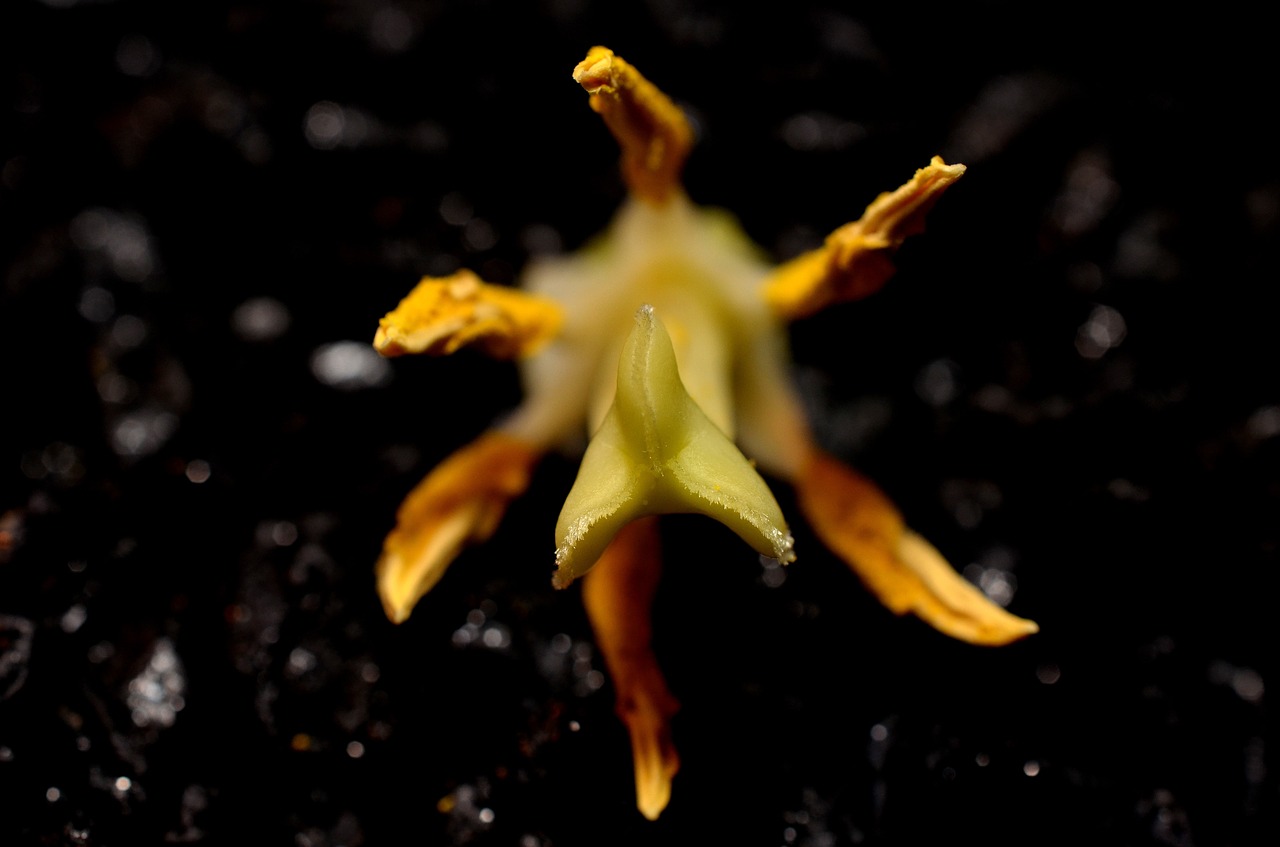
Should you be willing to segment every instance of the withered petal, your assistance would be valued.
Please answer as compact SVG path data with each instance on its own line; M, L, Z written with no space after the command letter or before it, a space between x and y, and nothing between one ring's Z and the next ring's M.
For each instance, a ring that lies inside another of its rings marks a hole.
M510 501L524 492L541 453L524 441L499 432L490 432L452 454L426 476L407 496L397 512L397 526L387 535L376 569L377 588L389 620L399 624L408 618L417 602L436 584L465 545L486 540L494 532Z
M628 728L632 746L638 810L650 820L656 819L669 802L672 781L679 768L679 758L671 737L670 721L680 706L669 691L652 649L651 607L661 572L660 551L656 517L647 517L627 525L616 536L584 580L583 601L599 647L615 687L617 713Z
M1003 645L1039 631L1037 623L1009 614L956 572L928 542L905 527L898 511L873 482L820 451L814 450L796 481L798 505L816 533L831 550L843 559L887 609L898 615L913 613L942 633L973 644L991 646Z
M863 298L879 290L896 271L891 258L907 237L923 231L925 216L945 191L962 176L966 169L962 164L949 165L936 155L927 166L918 170L912 179L894 191L882 193L866 209L860 219L837 229L828 236L823 247L804 254L780 266L765 281L761 293L778 318L792 320L813 314L833 304Z
M590 95L591 108L600 114L622 148L622 172L629 190L636 197L650 203L661 204L680 191L680 172L693 143L693 132L683 112L661 91L629 64L606 47L596 46L591 49L584 60L575 67L573 77Z

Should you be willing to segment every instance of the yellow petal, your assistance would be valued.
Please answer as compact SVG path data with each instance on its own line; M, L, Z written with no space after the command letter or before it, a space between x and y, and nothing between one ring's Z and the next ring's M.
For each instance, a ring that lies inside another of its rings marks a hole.
M802 255L779 267L765 282L762 295L777 316L786 319L804 317L836 303L859 299L878 291L895 272L892 256L907 237L923 231L925 216L946 189L956 182L966 170L964 164L948 165L936 155L927 166L918 170L911 180L893 192L882 193L866 209L860 219L837 229L827 238L823 247Z
M615 686L617 713L628 728L632 746L638 810L648 819L655 820L669 802L672 780L679 769L679 759L671 737L670 721L680 706L667 687L651 647L651 608L660 574L660 549L656 517L637 520L621 530L584 581L583 600L599 647Z
M787 562L794 560L792 540L775 499L752 465L691 399L680 378L670 336L649 305L637 310L634 327L624 343L619 363L614 404L589 444L577 478L561 512L556 529L556 587L564 587L590 569L622 526L643 515L670 513L702 513L722 522L760 553Z
M894 614L913 613L944 634L976 645L1003 645L1038 631L1037 623L1011 615L958 574L927 541L904 527L900 513L874 483L825 454L814 450L796 481L798 504L818 536L834 552L847 562L879 600Z
M463 270L447 278L424 277L398 307L381 319L374 341L374 348L384 356L395 356L407 353L450 354L467 345L475 344L495 358L505 359L528 356L536 352L556 335L561 323L561 310L553 301L501 286L486 284L469 271Z
M429 473L408 495L397 512L397 525L387 537L376 570L378 591L388 618L397 624L407 619L416 603L437 583L464 545L485 540L494 532L509 502L526 489L540 453L524 441L498 432L489 432L453 454Z
M632 195L649 202L661 205L680 189L680 172L693 142L693 133L685 116L673 102L634 68L607 48L598 46L591 49L584 60L575 67L572 77L591 95L590 104L602 117L622 148L622 170L624 179Z

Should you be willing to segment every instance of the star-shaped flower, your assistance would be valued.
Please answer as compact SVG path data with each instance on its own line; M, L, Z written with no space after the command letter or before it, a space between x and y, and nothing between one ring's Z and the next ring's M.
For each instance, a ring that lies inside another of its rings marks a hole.
M631 195L599 241L572 256L535 262L523 273L523 291L486 284L466 270L446 279L425 279L380 324L374 345L384 355L418 352L448 354L467 344L521 362L527 397L511 417L437 466L405 499L377 566L378 586L388 617L401 623L466 544L483 541L494 532L508 503L527 488L534 465L545 452L589 434L590 440L556 526L555 587L563 588L585 575L584 602L616 690L618 712L632 736L638 809L652 819L666 806L679 763L668 726L679 705L667 688L651 647L650 608L661 569L656 515L699 512L724 523L761 555L787 563L796 559L786 520L757 468L794 485L800 510L821 538L895 614L913 613L950 636L976 644L1000 645L1037 631L1036 623L1010 615L958 575L930 543L906 528L897 510L875 484L817 448L790 380L784 325L834 304L868 296L893 276L892 255L907 236L922 231L925 213L966 170L936 157L904 185L875 199L860 219L835 230L818 249L773 268L726 213L693 206L681 188L680 172L694 136L680 109L636 70L604 47L595 47L573 73L622 147L622 173Z

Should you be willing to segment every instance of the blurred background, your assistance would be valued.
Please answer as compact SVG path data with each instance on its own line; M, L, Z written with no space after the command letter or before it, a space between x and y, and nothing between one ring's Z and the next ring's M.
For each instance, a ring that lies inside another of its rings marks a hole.
M1265 578L1277 566L1280 408L1272 289L1280 269L1280 182L1273 168L1274 48L1261 25L1229 14L1137 17L1082 5L783 3L750 12L731 2L324 0L6 0L0 21L0 844L103 845L167 843L336 845L920 844L953 839L989 844L1274 845L1280 785L1274 706L1276 618ZM572 457L547 461L490 544L467 551L404 626L387 623L374 593L372 567L400 499L433 465L519 401L515 369L474 355L380 362L368 347L378 320L420 277L469 267L493 282L514 282L530 256L577 249L623 199L614 144L569 73L594 43L612 46L685 107L701 137L685 173L694 200L731 209L762 247L780 260L807 249L938 153L970 169L899 255L899 274L880 295L793 325L794 368L823 445L873 477L964 574L1043 632L1004 650L971 648L883 610L801 522L787 486L773 485L797 535L798 563L772 571L719 525L691 518L668 521L656 649L683 709L674 726L683 762L670 807L656 824L635 812L629 746L576 592L551 590L552 525L576 469Z

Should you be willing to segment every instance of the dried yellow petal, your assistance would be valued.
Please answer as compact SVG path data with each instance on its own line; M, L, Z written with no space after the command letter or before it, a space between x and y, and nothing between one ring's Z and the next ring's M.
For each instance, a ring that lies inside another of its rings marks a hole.
M683 112L664 94L633 67L605 47L598 46L591 49L584 60L575 67L573 77L590 95L591 108L600 114L622 148L621 166L625 182L633 195L648 202L662 204L681 189L680 172L693 143L693 132Z
M497 432L490 432L453 454L429 473L408 495L397 512L397 525L387 537L376 570L378 591L388 618L396 624L405 621L418 601L435 585L465 545L486 540L494 532L509 502L526 490L540 453L522 440Z
M897 509L872 482L816 449L795 481L800 508L821 540L852 568L883 605L896 614L913 613L944 634L977 645L998 646L1039 631L1036 623L1013 615L991 601L955 571L927 541L905 527Z
M621 530L584 580L583 602L616 691L616 712L628 729L632 745L638 810L648 819L655 820L665 808L670 798L672 781L679 768L679 758L671 737L670 721L680 706L669 690L652 649L651 609L661 571L659 541L656 517L639 519Z
M842 226L829 235L823 247L802 255L779 267L765 282L762 294L774 313L783 319L794 319L815 313L832 304L863 298L880 289L895 272L892 256L908 236L924 231L924 217L946 189L956 182L967 169L962 164L948 165L936 155L927 166L918 170L912 179L894 191L882 193L868 206L859 220Z
M380 354L390 357L407 353L450 354L467 345L475 345L496 358L505 359L529 356L536 352L557 334L562 320L560 307L551 300L508 288L484 283L470 271L462 270L447 278L424 277L394 310L381 319L374 341L374 347Z
M635 323L621 350L614 403L587 447L577 478L558 519L555 586L564 587L589 570L621 528L641 516L671 513L700 513L717 519L762 554L787 562L794 560L791 538L777 502L750 462L694 402L681 381L670 336L649 305L636 312Z

